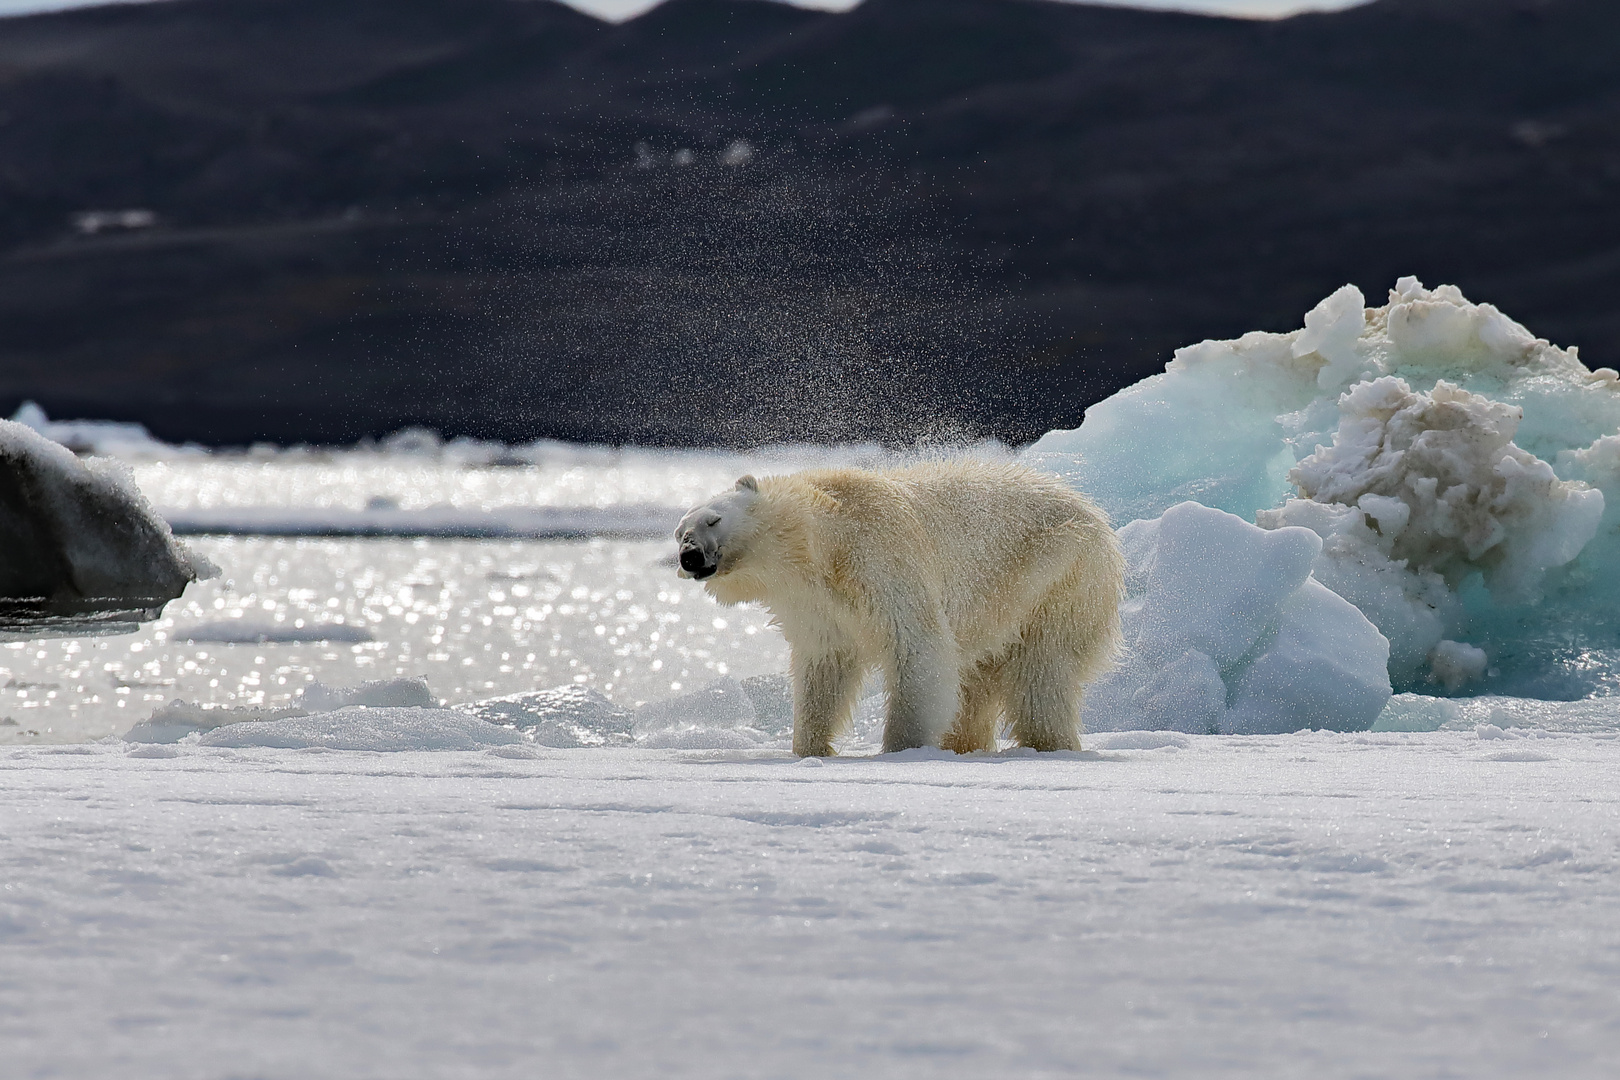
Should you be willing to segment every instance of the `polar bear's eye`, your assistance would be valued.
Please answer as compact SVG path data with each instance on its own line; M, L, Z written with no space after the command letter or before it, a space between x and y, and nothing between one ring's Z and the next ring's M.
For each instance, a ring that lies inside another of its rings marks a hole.
M712 515L707 521L706 523L708 527L713 527L717 525L721 522L722 518L720 515Z

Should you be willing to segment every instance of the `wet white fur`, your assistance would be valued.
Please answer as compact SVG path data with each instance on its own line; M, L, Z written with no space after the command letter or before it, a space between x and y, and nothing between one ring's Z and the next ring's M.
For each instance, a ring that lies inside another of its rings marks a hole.
M771 611L791 647L795 705L794 749L799 755L829 756L834 739L847 727L860 688L869 670L882 668L889 692L883 742L885 752L934 744L961 752L992 748L1003 720L1018 743L1041 750L1079 749L1082 687L1108 669L1118 646L1124 560L1105 516L1092 502L1058 481L1018 465L945 461L886 472L840 469L739 481L737 487L690 511L676 532L682 546L698 546L719 568L704 586L722 604L758 602Z

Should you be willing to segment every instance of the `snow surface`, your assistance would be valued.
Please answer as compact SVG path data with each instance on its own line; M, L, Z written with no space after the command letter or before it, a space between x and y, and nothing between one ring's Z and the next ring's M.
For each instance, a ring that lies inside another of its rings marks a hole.
M513 744L476 752L390 753L105 744L0 750L0 1037L7 1076L229 1077L990 1076L1607 1078L1619 1053L1620 914L1611 888L1620 856L1620 740L1608 736L1481 732L1217 737L1136 731L1095 737L1093 754L956 758L936 753L798 763L783 752L555 750Z
M1620 684L1620 373L1586 368L1574 350L1554 347L1488 304L1472 304L1452 285L1429 290L1414 278L1402 278L1383 307L1367 308L1358 289L1346 285L1306 315L1304 328L1287 334L1251 333L1231 342L1207 341L1179 350L1165 371L1089 408L1080 429L1051 432L1026 452L1027 459L1091 492L1120 523L1153 517L1189 498L1272 528L1304 525L1325 539L1314 576L1358 606L1391 642L1390 672L1397 688L1506 693L1573 700Z

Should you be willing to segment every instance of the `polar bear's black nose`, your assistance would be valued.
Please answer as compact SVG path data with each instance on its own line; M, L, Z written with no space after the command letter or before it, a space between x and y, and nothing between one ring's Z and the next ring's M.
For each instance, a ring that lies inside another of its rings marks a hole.
M681 549L679 560L681 568L689 573L698 574L705 568L706 564L702 551L694 546Z

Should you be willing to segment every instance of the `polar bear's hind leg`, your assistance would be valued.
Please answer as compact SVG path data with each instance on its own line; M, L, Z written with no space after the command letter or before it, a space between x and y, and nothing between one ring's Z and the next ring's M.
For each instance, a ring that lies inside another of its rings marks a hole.
M995 749L997 731L1001 719L1002 663L998 660L981 662L967 673L962 681L959 711L955 723L940 742L940 747L961 754Z
M1032 628L1012 651L1007 664L1007 711L1012 737L1019 745L1039 751L1076 750L1080 749L1080 717L1082 701L1081 667L1073 644L1064 633Z
M1025 624L1022 635L1009 656L1006 679L1006 707L1012 736L1020 745L1042 751L1081 749L1083 686L1110 670L1121 644L1118 608L1124 565L1117 545L1085 540L1067 574L1045 595Z

